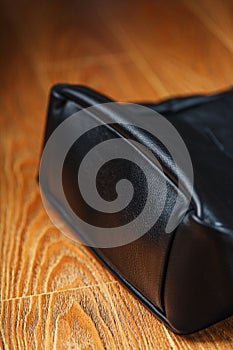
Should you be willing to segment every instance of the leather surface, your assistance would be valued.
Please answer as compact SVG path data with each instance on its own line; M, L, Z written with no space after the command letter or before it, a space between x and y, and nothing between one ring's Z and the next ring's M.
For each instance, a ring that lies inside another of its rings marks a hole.
M175 232L165 233L165 226L177 195L177 188L175 182L170 181L170 175L176 176L175 171L159 143L137 130L122 130L122 136L138 140L151 150L164 165L167 171L166 181L169 193L164 210L155 226L142 237L134 242L121 247L104 249L92 249L126 285L130 290L176 332L187 333L203 328L232 314L233 310L233 260L233 218L232 214L233 202L233 90L223 93L210 96L199 96L171 99L158 104L148 103L142 104L161 113L175 126L185 142L190 153L194 169L194 194L192 203L186 216ZM61 84L55 86L51 91L45 135L45 143L53 131L61 122L80 109L99 103L111 102L109 98L83 86ZM83 203L78 191L74 191L76 168L73 161L79 162L81 155L86 153L94 144L103 141L103 136L109 138L119 137L114 124L107 131L95 130L92 135L72 147L65 161L63 182L66 194L75 211L81 206L83 214L94 219L95 215ZM145 190L142 179L136 169L129 164L118 163L105 169L98 180L99 189L109 178L109 170L113 173L112 181L132 175L130 179L137 194L134 199L134 204L124 213L127 220L138 211L143 201ZM116 226L122 225L121 216L104 216L98 223L107 227L114 222ZM109 189L113 185L108 182Z

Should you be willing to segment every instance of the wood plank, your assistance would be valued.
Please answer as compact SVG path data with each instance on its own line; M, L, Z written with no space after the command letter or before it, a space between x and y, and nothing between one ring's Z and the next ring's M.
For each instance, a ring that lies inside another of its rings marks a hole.
M162 96L172 95L208 92L226 88L232 84L232 75L228 73L232 71L232 53L216 33L220 28L229 40L231 33L229 29L232 25L233 11L232 6L224 6L224 0L222 7L224 15L216 19L218 24L214 33L203 21L209 22L209 11L205 9L205 5L199 5L195 2L183 1L176 0L167 2L158 1L136 2L129 1L115 5L113 12L111 3L103 0L104 5L99 12L99 16L112 19L106 23L114 36L119 40L125 50L130 50L136 63L144 71L148 81L160 81L167 93ZM212 13L217 13L220 6L214 1L210 1L208 6L212 8ZM191 3L202 12L202 20L191 8Z
M132 59L129 54L117 54L113 55L104 55L101 57L78 59L75 61L68 61L66 65L60 61L55 67L48 66L38 72L40 75L44 76L44 88L58 82L68 81L70 83L83 82L87 85L97 90L106 94L115 100L122 101L131 101L152 100L159 99L161 96L159 83L156 92L153 86L147 81ZM135 92L135 84L137 88Z
M2 335L3 341L11 349L44 349L104 349L188 349L232 349L232 339L233 323L229 321L222 322L220 327L216 325L195 335L183 337L175 335L162 324L117 282L111 282L96 286L75 288L69 291L48 293L43 295L13 299L3 303L2 312L5 316L2 325Z
M43 137L48 93L52 84L59 82L79 83L88 85L118 100L126 101L155 100L173 95L217 91L232 85L233 67L231 38L233 29L232 19L233 9L231 0L219 2L215 0L193 1L140 1L110 2L106 0L68 3L63 0L51 2L30 2L26 0L10 2L3 0L1 4L0 38L1 46L0 64L2 68L0 94L0 167L2 171L0 185L0 254L1 264L0 273L1 293L0 349L72 349L76 348L91 349L230 349L233 335L233 317L217 325L188 337L180 337L169 331L124 288L114 278L95 258L90 251L65 237L51 224L43 208L36 180Z
M207 27L209 31L213 33L232 54L233 52L233 44L232 40L233 30L233 22L232 18L233 14L233 4L231 0L225 0L221 2L215 2L214 6L211 0L200 1L200 0L196 1L192 0L188 2L184 1L185 5L199 18L203 25Z

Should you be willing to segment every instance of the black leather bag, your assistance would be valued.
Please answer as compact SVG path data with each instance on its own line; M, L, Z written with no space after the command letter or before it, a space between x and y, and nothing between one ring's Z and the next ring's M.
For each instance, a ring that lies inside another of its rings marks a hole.
M160 113L172 123L181 135L189 151L192 160L194 171L194 196L189 209L179 226L172 232L168 233L164 232L164 221L166 221L166 211L162 213L158 223L148 232L140 238L133 242L119 247L98 249L92 248L94 252L128 288L131 292L175 332L183 334L194 332L219 321L233 314L233 90L210 96L198 96L170 99L157 104L151 103L142 104ZM84 86L60 84L52 88L50 98L44 145L57 126L72 114L92 105L113 101L105 96ZM74 178L69 172L68 168L65 180L69 192L73 192L74 199L76 193ZM48 200L53 197L53 193L48 189L44 189L45 195L49 192ZM79 148L73 152L72 159L78 156ZM174 196L173 188L167 195ZM51 201L58 212L60 208ZM156 144L159 153L161 148ZM64 215L63 219L68 220Z

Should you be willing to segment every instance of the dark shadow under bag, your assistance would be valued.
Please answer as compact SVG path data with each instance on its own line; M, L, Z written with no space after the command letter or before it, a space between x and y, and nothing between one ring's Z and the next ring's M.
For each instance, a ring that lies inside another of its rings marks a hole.
M149 103L142 104L160 113L174 125L183 139L189 151L192 161L194 172L194 190L195 198L181 223L173 232L167 233L163 230L166 217L160 218L159 222L147 233L135 241L126 245L113 248L91 248L95 253L127 287L130 291L175 332L183 334L192 332L202 329L227 317L233 315L233 89L219 94L208 96L198 96L170 99L157 104ZM113 101L105 96L84 86L60 84L53 87L51 90L44 144L59 124L74 113L93 105ZM69 174L69 169L65 179L75 198L75 191L74 178ZM49 200L53 195L49 188L45 188L45 194L50 192ZM59 205L54 208L59 211ZM76 153L72 155L74 161Z

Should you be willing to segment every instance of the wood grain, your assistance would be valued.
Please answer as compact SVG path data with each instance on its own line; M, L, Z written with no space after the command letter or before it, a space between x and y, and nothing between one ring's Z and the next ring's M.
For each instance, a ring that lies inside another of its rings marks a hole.
M38 187L36 181L44 129L48 94L51 84L62 82L86 84L121 101L158 100L169 96L222 90L232 85L233 69L233 49L232 45L233 29L233 8L231 0L150 1L128 0L123 2L100 0L69 2L63 0L34 2L26 0L10 2L4 0L1 4L0 38L1 46L0 64L1 70L0 104L1 108L0 129L0 167L1 171L0 192L0 260L1 300L0 349L232 349L233 319L229 319L194 335L183 337L175 335L165 327L115 280L113 276L98 262L88 249L77 244L62 235L50 222L42 206Z

